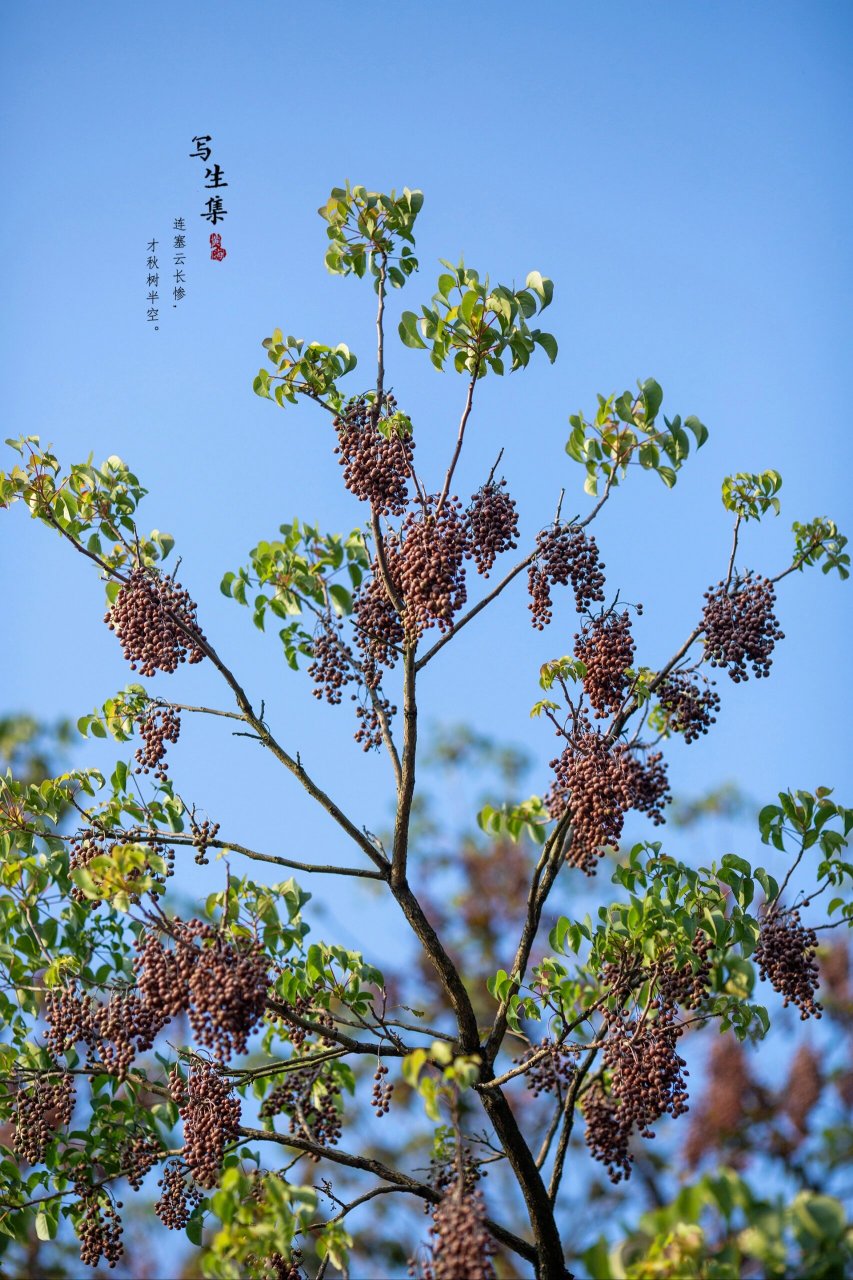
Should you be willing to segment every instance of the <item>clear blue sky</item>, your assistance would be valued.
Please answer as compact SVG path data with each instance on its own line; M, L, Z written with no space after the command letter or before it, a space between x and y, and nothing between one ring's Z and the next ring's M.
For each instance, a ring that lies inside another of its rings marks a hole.
M4 325L2 335L4 434L40 433L66 460L119 453L151 489L141 522L173 532L206 632L243 677L285 743L372 830L386 819L391 786L384 760L364 757L350 741L349 709L321 707L239 608L218 595L219 576L296 513L331 528L353 527L364 512L341 488L327 422L305 408L284 413L251 394L263 338L274 328L353 347L369 382L373 300L368 288L325 274L319 204L344 177L376 189L419 185L427 194L418 237L423 271L391 305L412 307L432 293L439 256L458 257L499 279L518 279L535 267L557 282L549 319L562 347L558 363L484 385L459 486L464 498L482 482L500 446L528 538L549 518L562 485L570 508L585 510L581 473L563 454L568 414L651 374L663 384L667 410L701 416L713 434L670 494L650 475L633 476L599 522L610 584L645 604L641 659L654 667L695 623L705 588L724 571L730 535L718 488L726 472L776 467L784 477L782 517L744 539L743 563L775 572L789 554L791 521L828 513L850 529L847 402L850 341L850 63L853 13L846 3L542 3L528 8L496 1L488 5L186 3L4 5L2 15ZM837 785L849 800L850 590L816 573L785 582L778 612L787 635L768 681L720 685L725 705L714 737L671 752L673 785L688 794L734 778L762 801L784 786ZM101 622L102 588L90 566L17 510L2 516L3 703L47 715L84 713L130 679L114 639ZM529 745L543 766L533 784L545 789L553 738L529 716L539 663L568 649L576 620L567 599L544 638L530 631L522 584L435 663L422 687L435 719L470 718L477 728ZM256 750L218 725L186 725L173 767L185 793L221 821L224 835L296 857L336 857L339 835ZM433 371L423 353L392 351L389 377L418 434L420 468L437 476L461 407L462 383ZM186 300L163 309L159 332L145 322L145 242L167 242L175 215L190 224ZM225 262L209 261L201 160L190 158L193 134L208 134L226 179ZM196 667L150 687L180 700L228 705L211 671ZM350 893L332 900L341 919L363 907Z

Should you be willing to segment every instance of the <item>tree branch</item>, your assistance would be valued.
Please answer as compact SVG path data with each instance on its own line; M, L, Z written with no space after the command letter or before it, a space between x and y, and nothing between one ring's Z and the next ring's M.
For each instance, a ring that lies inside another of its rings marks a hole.
M467 422L472 409L473 397L477 379L477 370L476 367L469 383L465 404L461 418L455 448L446 475L435 513L436 519L440 513L447 498L455 469L462 449Z
M371 1173L429 1203L437 1205L443 1196L433 1188L371 1158L353 1155L335 1148L326 1147L297 1135L283 1135L278 1133L241 1126L240 1133L243 1138L253 1141L271 1141L341 1165ZM495 1239L529 1261L536 1262L536 1251L533 1246L487 1217L485 1224Z

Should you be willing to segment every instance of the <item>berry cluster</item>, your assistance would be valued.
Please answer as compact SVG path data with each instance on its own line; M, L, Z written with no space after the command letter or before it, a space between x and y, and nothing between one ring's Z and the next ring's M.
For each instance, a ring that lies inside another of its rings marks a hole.
M516 1063L521 1065L542 1050L547 1050L546 1056L537 1058L526 1068L524 1073L528 1089L534 1098L543 1093L550 1094L564 1089L569 1083L576 1069L578 1051L576 1047L556 1042L547 1037L537 1046L531 1046L522 1057L512 1059Z
M38 1078L29 1085L18 1090L16 1097L14 1147L17 1155L28 1164L35 1165L41 1163L48 1145L58 1128L69 1125L75 1101L74 1078L69 1074L62 1074L56 1082L50 1083L44 1078Z
M158 669L171 674L183 662L197 663L204 659L204 638L196 619L197 608L186 591L170 576L160 577L153 571L138 565L119 589L115 602L104 616L104 620L120 641L124 655L132 670L139 670L144 677L153 677Z
M383 737L380 710L388 722L397 713L397 708L386 698L375 691L368 701L357 705L356 712L358 727L354 735L355 741L361 744L365 752L382 746Z
M371 1099L371 1104L378 1118L390 1112L390 1105L393 1093L393 1083L385 1079L389 1070L387 1066L380 1062L377 1066L375 1073Z
M462 1276L467 1280L494 1280L495 1271L491 1260L495 1251L494 1243L485 1224L485 1202L481 1191L468 1189L457 1182L446 1191L433 1213L433 1220L430 1229L431 1244L429 1257L423 1260L420 1271L421 1280L458 1280ZM410 1264L410 1274L417 1274L415 1264Z
M559 524L538 534L536 546L536 558L528 570L528 586L531 599L532 626L540 631L551 622L552 614L551 586L571 584L574 591L577 611L584 612L593 602L604 603L604 565L600 563L597 545L594 536L587 537L582 527L573 525Z
M148 774L153 771L160 782L168 781L168 766L165 762L167 743L177 743L180 735L181 723L179 713L172 708L149 704L144 713L137 717L136 723L144 743L135 751L135 758L137 762L136 773Z
M264 1016L269 978L269 966L259 941L233 943L210 924L197 920L183 922L176 918L171 922L174 945L170 951L153 931L147 931L137 943L138 953L134 965L139 989L145 1002L165 1021L182 1011L186 1012L198 1043L212 1052L217 1062L224 1062L233 1054L246 1053L249 1036Z
M217 837L220 829L220 823L213 823L207 818L200 825L193 815L190 820L190 830L192 837L192 846L196 850L194 861L200 865L206 865L208 861L207 852Z
M700 928L693 939L692 948L695 958L695 963L688 962L678 968L671 967L669 955L661 957L662 972L658 975L658 988L664 1002L671 1005L679 1005L687 1009L697 1009L708 994L711 976L711 958L712 942L706 933Z
M627 610L620 614L610 612L594 619L575 636L575 654L585 665L586 673L583 679L584 689L598 719L618 710L623 700L628 681L626 670L632 666L635 645L631 632L631 623Z
M74 1190L80 1199L74 1207L79 1217L76 1228L80 1243L80 1259L84 1265L96 1267L102 1259L107 1262L110 1269L114 1269L123 1255L122 1224L118 1211L123 1207L120 1201L113 1202L106 1193L93 1190L77 1183Z
M478 572L487 578L498 555L517 547L516 539L519 533L516 503L506 491L506 479L499 482L490 481L475 493L467 510L468 530L470 547Z
M784 638L774 613L775 588L768 579L747 575L735 591L729 593L722 582L706 592L702 623L705 634L705 653L712 666L726 668L731 679L737 683L748 679L747 665L751 665L756 678L768 676L775 642Z
M341 625L329 619L322 619L312 643L312 659L307 672L314 682L313 696L319 699L324 698L331 705L341 704L343 687L356 680L354 655L350 647L343 639Z
M621 1010L608 1016L609 1034L604 1050L604 1065L610 1072L610 1095L606 1095L600 1083L590 1089L584 1102L587 1144L595 1158L606 1165L612 1183L630 1177L632 1161L629 1145L634 1130L647 1139L655 1137L651 1127L663 1114L678 1116L687 1111L686 1064L675 1048L684 1029L676 1022L677 1008L664 997L658 996L654 1003L653 1012L638 1020Z
M625 811L630 805L626 793L622 754L612 751L602 733L582 727L575 740L550 764L555 773L555 781L545 799L552 817L557 818L568 810L572 824L572 838L566 856L567 862L590 875L594 874L605 847L617 848L621 837Z
M194 1209L202 1199L202 1191L193 1181L188 1169L180 1158L172 1158L164 1164L163 1175L157 1184L161 1189L161 1193L154 1207L156 1215L165 1226L174 1230L184 1230Z
M148 1134L137 1134L129 1138L122 1147L121 1164L130 1186L134 1191L138 1191L148 1173L162 1157L163 1151L157 1142Z
M186 1083L181 1088L179 1111L184 1129L184 1160L196 1184L205 1189L211 1189L217 1185L227 1145L239 1137L241 1108L239 1098L228 1086L210 1063L197 1059L192 1062Z
M341 1113L339 1109L340 1081L336 1075L319 1067L306 1066L288 1072L283 1083L272 1090L260 1108L261 1116L267 1118L284 1113L289 1117L290 1134L303 1136L322 1146L335 1146L342 1132ZM316 1163L319 1156L309 1153L311 1159Z
M659 687L658 692L661 708L666 717L668 728L683 735L685 743L690 743L708 732L710 726L716 722L716 713L720 706L720 698L713 688L713 682L707 682L703 690L686 675L677 671L668 676Z
M360 500L369 502L377 515L402 516L408 503L407 481L410 476L415 445L410 432L401 428L394 418L397 403L391 394L384 396L385 431L379 429L375 409L362 397L350 401L343 414L333 420L339 443L335 451L344 469L344 485Z
M437 497L428 500L426 512L409 512L402 523L399 535L388 542L388 561L391 577L398 586L404 605L404 626L409 637L417 637L436 623L443 633L451 626L454 614L465 604L467 597L464 561L471 556L466 522L461 515L461 505L456 497L448 497L439 510Z
M362 654L362 666L365 682L369 688L377 688L381 679L381 668L392 669L401 653L405 639L405 633L399 616L385 589L378 563L374 561L371 575L364 581L354 597L353 610L356 642Z
M86 867L99 855L110 855L116 848L142 843L148 851L161 859L165 865L165 871L156 870L148 863L133 872L131 878L138 879L145 875L151 876L160 885L173 874L174 850L159 840L143 834L141 828L134 827L110 832L103 828L87 828L77 831L69 840L69 871ZM100 905L100 899L89 899L78 885L72 885L70 896L74 901L94 907Z
M613 751L621 764L621 773L625 807L646 814L656 826L665 822L663 809L671 800L666 764L661 752L646 752L641 760L636 749L631 749L625 744L617 744Z
M106 1004L99 1004L88 994L79 994L74 985L49 989L45 994L46 1043L50 1052L57 1055L81 1042L87 1045L89 1065L98 1065L111 1074L124 1079L137 1052L150 1048L167 1019L155 1007L132 991L112 991Z
M796 910L787 911L772 909L761 921L759 941L754 953L762 979L768 979L775 990L782 995L784 1007L793 1004L800 1009L801 1021L811 1016L821 1018L822 1005L813 999L819 982L819 968L815 958L818 943L815 931L801 925L799 914Z
M302 1268L303 1255L301 1250L297 1248L292 1250L289 1258L276 1250L259 1260L251 1254L245 1261L253 1266L252 1275L259 1280L305 1280L305 1274Z

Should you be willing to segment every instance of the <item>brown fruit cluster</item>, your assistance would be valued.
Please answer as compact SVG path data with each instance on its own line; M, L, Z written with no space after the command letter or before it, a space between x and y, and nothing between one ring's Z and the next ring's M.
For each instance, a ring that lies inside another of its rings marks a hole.
M551 586L571 584L574 591L577 611L584 612L593 602L604 603L604 564L600 562L597 545L594 536L588 537L580 526L559 524L538 534L536 546L537 557L528 569L528 585L533 627L541 631L550 623L552 616Z
M420 1273L423 1280L494 1280L495 1274L492 1258L495 1252L494 1242L485 1224L485 1203L481 1190L461 1187L458 1181L447 1189L441 1201L435 1208L430 1233L430 1255L422 1261ZM411 1264L409 1274L417 1274L416 1264Z
M196 1184L205 1189L211 1189L218 1184L222 1164L227 1146L239 1137L241 1110L240 1101L211 1064L194 1058L180 1096L179 1111L184 1130L184 1160Z
M528 1089L534 1098L543 1093L550 1094L563 1089L569 1084L576 1070L578 1051L576 1047L553 1041L550 1037L546 1037L539 1045L528 1048L523 1056L512 1060L520 1066L543 1049L547 1051L546 1055L533 1061L526 1069L524 1074Z
M196 616L197 608L186 591L170 576L159 576L152 570L137 566L120 588L114 603L104 616L104 620L120 641L124 655L132 670L139 670L144 677L153 677L158 669L171 674L183 662L197 663L204 659L204 637L198 625Z
M134 1191L138 1191L147 1175L164 1154L158 1143L148 1134L137 1134L129 1138L122 1147L121 1164L130 1185Z
M258 941L232 942L210 924L196 919L184 923L176 917L171 922L174 947L167 949L158 935L149 929L138 942L138 954L134 962L138 986L144 1001L165 1022L182 1011L187 1012L197 1043L212 1052L217 1062L227 1061L234 1053L241 1054L247 1051L249 1036L264 1016L269 979L269 964Z
M594 619L575 636L575 655L586 665L586 674L583 679L584 688L597 720L617 711L622 703L628 684L627 670L633 663L635 645L631 632L631 622L627 610L619 614L610 612Z
M467 514L470 547L478 572L487 578L498 555L517 547L517 539L519 532L516 504L506 490L506 479L499 482L490 481L473 494Z
M358 679L355 669L355 658L349 645L344 642L341 625L330 619L323 619L315 633L312 644L312 661L307 670L314 683L313 696L319 699L323 698L331 705L340 705L344 687Z
M378 563L373 561L372 572L355 594L353 602L353 617L355 625L355 639L362 656L362 666L365 682L369 688L377 688L381 679L381 668L392 669L401 654L405 640L405 634L402 623L385 589Z
M665 1003L693 1010L698 1008L706 997L710 988L712 942L704 931L698 930L692 942L692 948L697 964L687 963L677 968L672 967L667 956L662 957L663 969L658 978L658 988Z
M705 653L712 666L726 668L731 679L736 683L748 680L748 664L757 678L768 677L775 643L785 637L774 614L775 588L768 579L746 576L735 591L729 593L722 582L706 591L702 622L705 633Z
M321 1146L335 1146L342 1132L342 1118L337 1104L341 1088L337 1076L321 1067L306 1067L288 1071L283 1083L274 1088L262 1104L260 1110L261 1116L266 1118L285 1113L289 1118L289 1133L307 1138ZM309 1152L310 1159L316 1163L320 1157Z
M671 801L667 769L662 753L648 751L641 756L636 749L631 749L625 744L619 744L613 749L621 764L625 807L646 814L656 826L665 822L664 809Z
M687 1111L686 1064L675 1048L683 1030L676 1020L677 1008L658 995L651 1013L640 1019L632 1018L623 1009L609 1016L609 1035L603 1051L604 1065L611 1072L609 1097L599 1082L585 1096L583 1108L586 1125L586 1141L594 1158L607 1166L610 1180L615 1183L630 1177L633 1158L628 1148L633 1132L650 1139L655 1136L651 1127L664 1113L676 1117Z
M388 565L391 578L398 587L405 607L403 622L408 637L415 638L437 623L440 632L446 632L452 624L453 617L467 601L464 560L470 556L467 522L463 517L458 499L449 496L438 511L438 498L434 495L428 502L426 513L410 511L402 523L399 535L388 542Z
M813 998L819 982L819 968L815 958L818 944L815 931L801 925L798 911L772 909L761 921L759 940L754 953L761 979L768 979L775 990L783 996L783 1006L793 1004L800 1009L801 1020L821 1017L822 1005Z
M358 727L354 735L355 741L361 744L364 751L380 748L383 740L382 726L378 709L372 698L356 706L356 714L358 722ZM378 705L389 722L397 712L397 708L386 698L380 694L375 694Z
M392 1082L386 1080L389 1070L387 1066L380 1062L377 1066L375 1073L371 1099L371 1104L377 1117L381 1117L389 1112L394 1087Z
M568 864L579 868L587 875L595 874L598 862L606 847L618 848L629 800L626 791L622 755L612 750L603 735L588 728L581 728L574 742L569 744L558 758L550 762L556 778L545 800L552 818L559 818L567 809L571 815L572 837L566 856Z
M88 993L80 994L73 983L65 987L52 988L45 993L46 1043L50 1052L56 1056L82 1042L87 1045L89 1066L98 1065L111 1074L124 1079L137 1052L149 1049L166 1021L161 1012L133 991L112 991L106 1004L100 1004Z
M384 396L385 430L380 430L374 408L363 396L350 401L342 415L333 420L339 443L335 451L344 469L345 487L360 500L369 502L377 515L398 516L403 515L408 503L408 482L411 472L415 444L410 432L404 431L392 420L396 410L396 401L392 395Z
M676 672L668 676L657 689L661 707L667 718L668 728L682 734L687 745L707 733L711 725L716 722L716 713L720 706L720 698L713 688L713 682L706 682L705 687L701 688L685 674Z
M70 1123L75 1101L74 1077L69 1074L63 1074L51 1083L45 1077L40 1077L19 1088L16 1095L14 1149L19 1158L30 1165L37 1165L43 1160L46 1149L58 1129Z
M180 1158L172 1158L164 1164L163 1175L157 1184L162 1190L154 1207L156 1215L166 1227L175 1230L184 1230L194 1209L202 1198L202 1191L193 1181L188 1169Z
M289 1258L277 1251L271 1253L260 1259L252 1255L248 1256L246 1260L253 1268L251 1274L258 1280L306 1280L305 1273L302 1268L303 1255L301 1250L297 1248L292 1250Z
M148 774L153 771L160 782L168 781L168 765L164 762L168 743L176 744L180 736L181 722L180 715L172 708L149 704L144 713L137 717L136 723L143 741L141 746L135 750L135 758L137 762L136 773Z
M101 828L87 828L77 831L69 840L69 872L79 868L85 868L99 855L109 855L117 848L134 844L141 844L165 862L165 872L156 871L147 863L132 874L134 879L148 874L160 885L173 874L174 850L159 840L145 836L139 827L111 831ZM88 898L78 886L72 885L70 896L75 901L93 908L99 906L101 900Z
M80 1243L80 1260L85 1265L95 1267L104 1259L113 1270L123 1255L122 1225L118 1210L123 1207L120 1201L113 1202L105 1192L88 1188L78 1183L74 1189L80 1200L74 1207L81 1216L76 1228Z
M208 861L207 852L217 838L220 828L220 823L212 823L208 818L199 824L193 815L190 820L190 829L192 837L192 844L196 851L194 861L200 865L206 865Z

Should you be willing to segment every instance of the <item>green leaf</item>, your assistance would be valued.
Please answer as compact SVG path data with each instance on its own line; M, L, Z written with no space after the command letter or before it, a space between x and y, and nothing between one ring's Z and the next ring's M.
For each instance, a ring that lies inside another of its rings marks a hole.
M401 340L405 346L414 349L426 349L427 345L422 339L418 325L418 318L413 312L404 312L399 323L398 332Z

